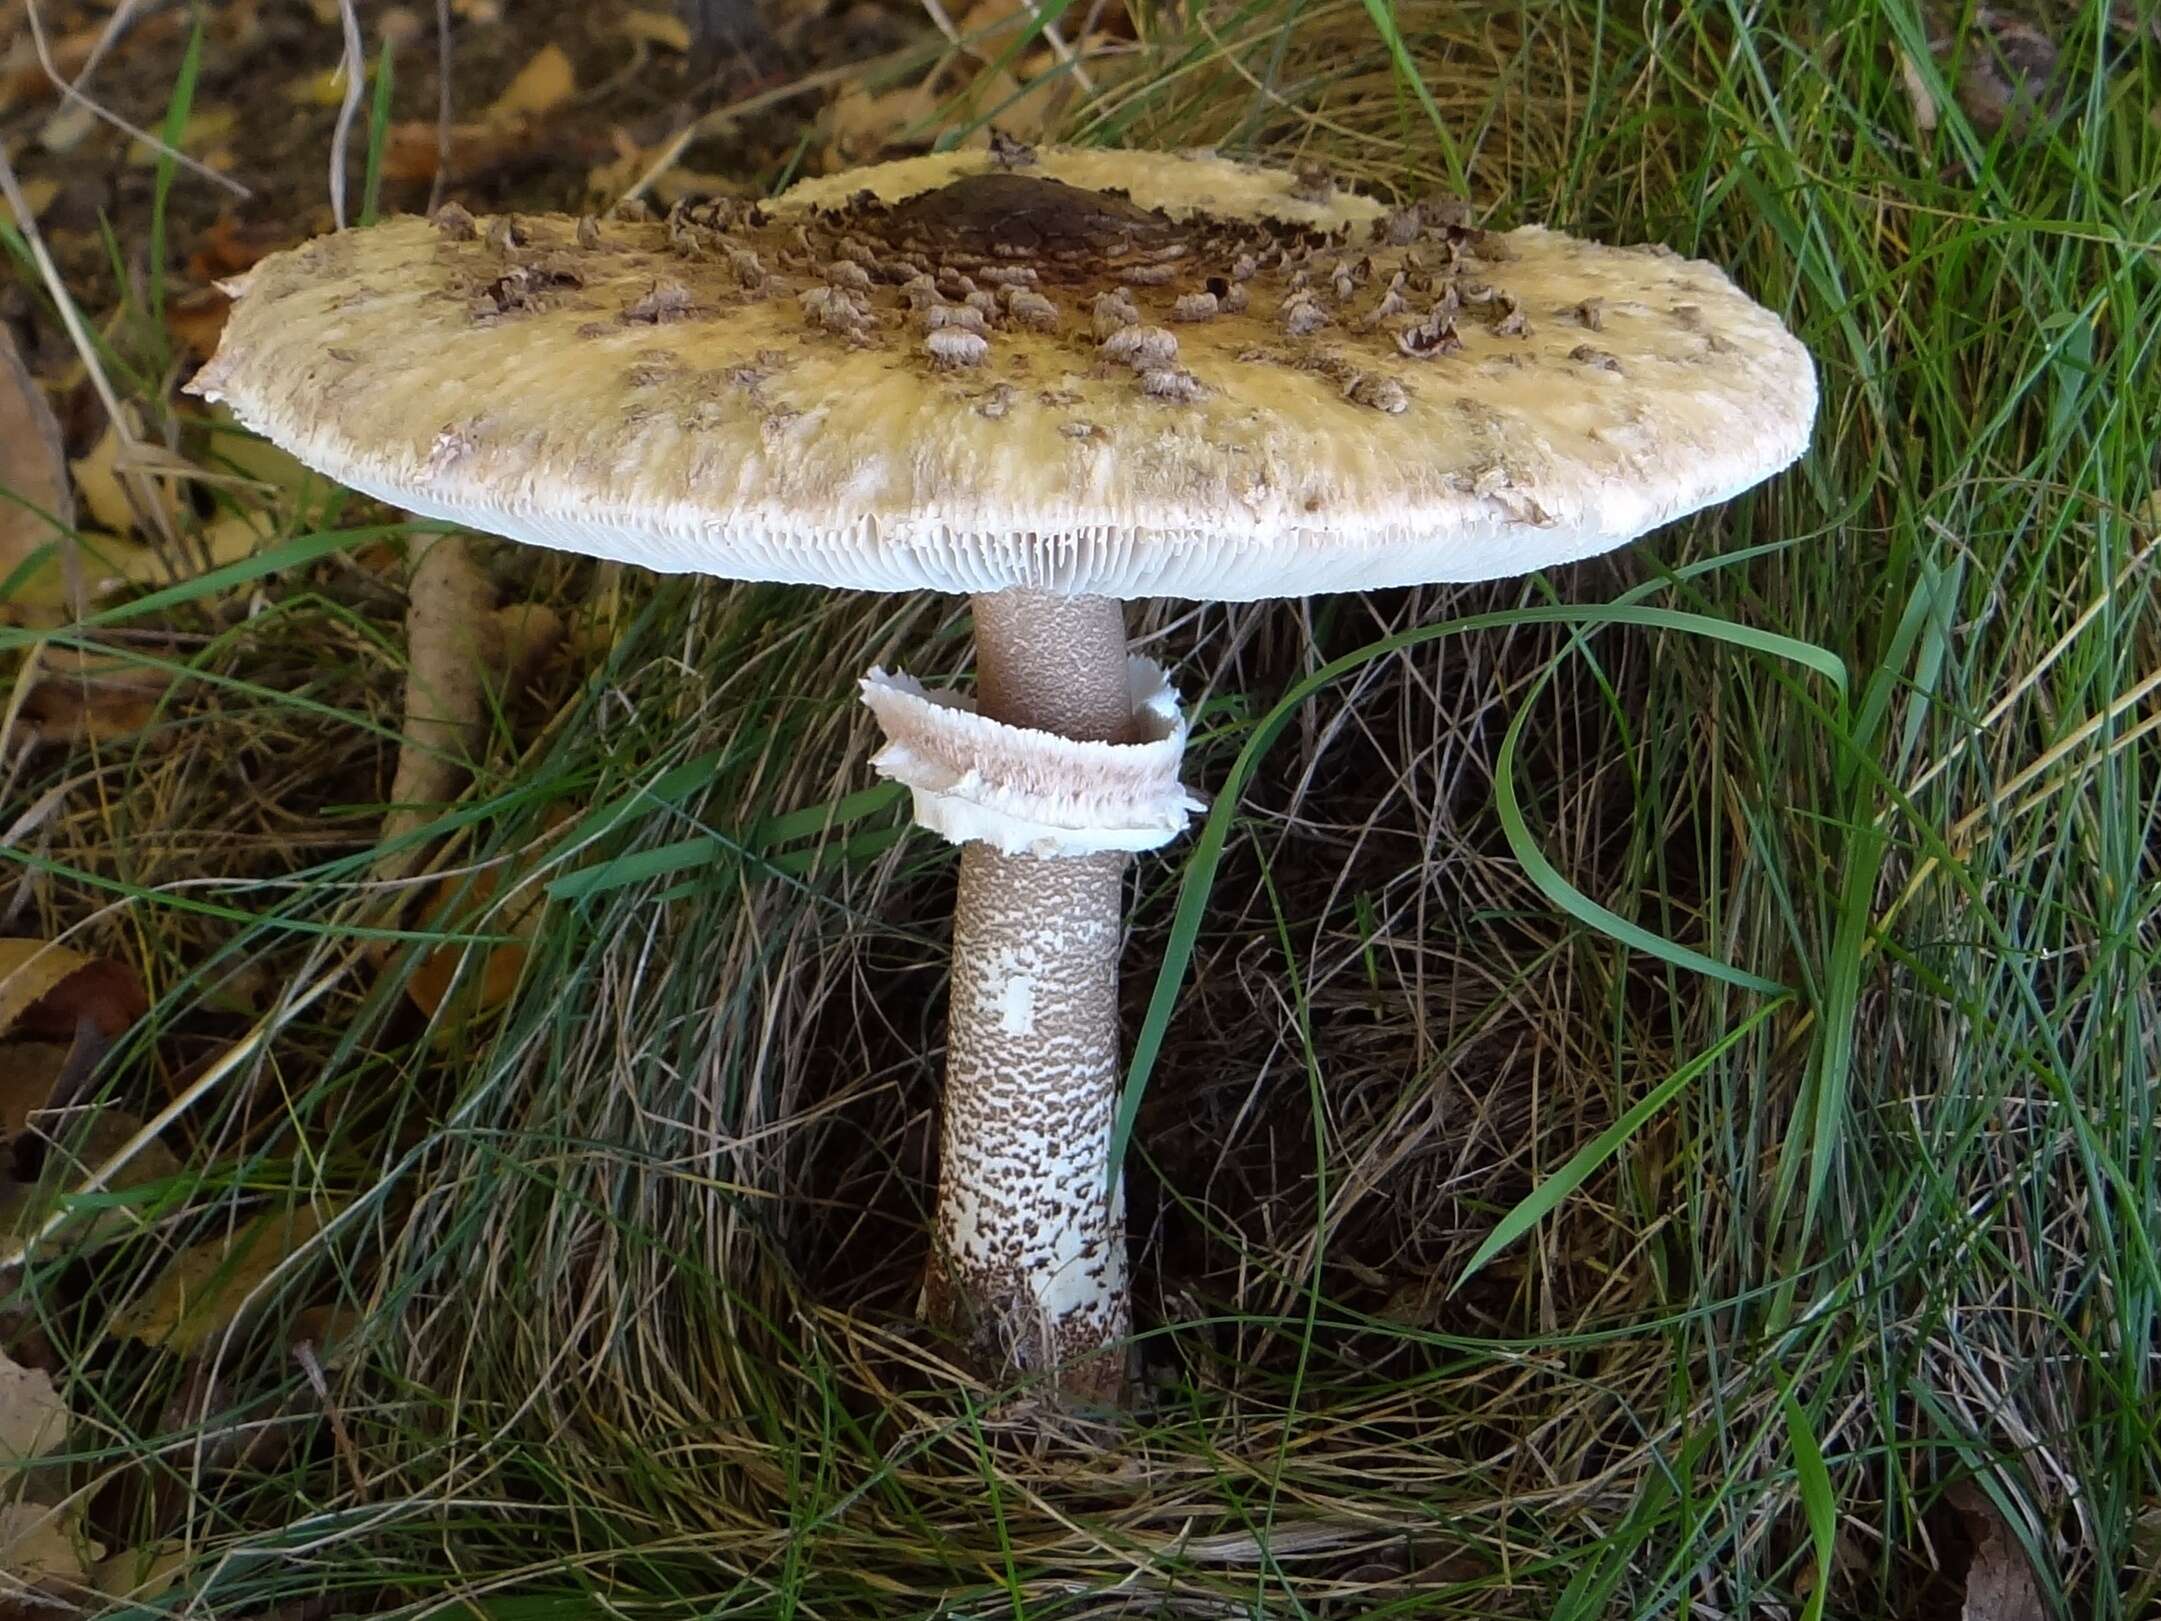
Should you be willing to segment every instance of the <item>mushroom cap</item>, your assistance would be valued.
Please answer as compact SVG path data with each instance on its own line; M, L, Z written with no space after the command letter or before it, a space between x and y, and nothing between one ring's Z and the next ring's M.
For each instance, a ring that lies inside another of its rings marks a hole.
M244 279L219 352L190 385L330 477L408 509L514 538L664 570L876 589L1031 590L1232 600L1516 574L1600 552L1757 483L1801 453L1816 410L1815 373L1800 343L1715 268L1656 247L1607 248L1537 227L1485 234L1450 204L1392 210L1314 175L1191 155L1010 148L902 160L802 184L765 204L717 202L642 221L437 214L348 231L266 259Z

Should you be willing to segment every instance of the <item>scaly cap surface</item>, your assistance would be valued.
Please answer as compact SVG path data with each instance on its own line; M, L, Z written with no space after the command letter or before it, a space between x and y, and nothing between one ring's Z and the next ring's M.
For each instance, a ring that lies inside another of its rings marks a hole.
M1814 370L1799 343L1714 267L1655 248L1605 248L1536 227L1488 235L1447 204L1392 211L1313 175L1184 155L1011 148L905 160L803 184L769 203L680 208L664 222L442 214L350 231L265 260L246 280L218 355L192 386L331 477L415 511L529 541L668 570L879 589L1002 590L1241 599L1519 573L1598 552L1750 486L1799 454L1815 414Z

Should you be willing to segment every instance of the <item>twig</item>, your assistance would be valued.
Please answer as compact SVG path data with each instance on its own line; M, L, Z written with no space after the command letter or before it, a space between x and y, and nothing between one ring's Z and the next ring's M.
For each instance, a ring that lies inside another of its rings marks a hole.
M36 0L31 0L25 10L33 45L42 70L64 100L87 108L91 114L168 157L181 166L244 199L253 197L251 189L170 145L160 137L133 124L88 97L61 75L52 57ZM80 77L88 77L89 63Z
M311 1342L304 1340L293 1346L293 1352L323 1408L332 1428L335 1449L348 1468L357 1495L365 1496L365 1480L353 1442L342 1420L341 1412L330 1394L322 1365Z
M343 29L346 84L331 143L329 185L335 227L342 232L347 226L345 199L347 155L351 127L363 96L364 50L358 20L352 0L338 0Z
M120 0L100 32L99 37L72 83L76 89L81 89L131 22L139 6L139 0Z
M428 212L432 215L441 204L447 184L450 162L453 102L452 91L452 57L450 0L436 0L436 23L438 39L438 90L436 162L428 199Z

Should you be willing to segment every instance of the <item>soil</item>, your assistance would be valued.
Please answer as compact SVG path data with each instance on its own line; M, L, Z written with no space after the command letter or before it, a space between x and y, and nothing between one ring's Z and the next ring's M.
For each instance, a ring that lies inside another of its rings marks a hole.
M786 85L802 75L895 48L923 24L866 2L833 16L760 10L747 0L653 0L648 10L533 0L450 0L448 119L452 160L439 188L434 178L442 73L433 6L359 6L370 71L390 41L392 87L380 198L381 212L414 211L451 199L477 212L596 208L595 170L626 169L706 112ZM82 93L108 114L147 131L162 128L186 59L192 17L204 18L190 129L181 146L232 185L178 169L165 210L166 305L183 311L217 297L208 284L271 250L331 228L330 160L338 118L343 36L336 6L222 0L206 7L144 8L81 80ZM147 278L158 174L151 151L123 130L63 101L19 27L15 39L0 31L0 135L70 292L95 320L123 304L122 275L139 300ZM678 174L755 191L804 153L822 98L808 94L776 100L691 143L677 158ZM35 371L62 376L74 358L59 324L20 277L0 288L0 309ZM540 115L491 129L486 113L538 51L553 45L570 61L575 88ZM111 17L107 6L48 0L38 8L49 50L64 75L79 74ZM371 107L361 105L347 139L347 213L361 207Z

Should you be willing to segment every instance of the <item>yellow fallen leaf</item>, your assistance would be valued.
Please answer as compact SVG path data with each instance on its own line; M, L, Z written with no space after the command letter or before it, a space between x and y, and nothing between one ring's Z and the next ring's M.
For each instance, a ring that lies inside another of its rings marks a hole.
M857 83L849 83L820 116L828 135L825 156L828 167L840 168L890 154L927 149L937 132L933 119L941 100L925 83L874 93Z
M242 1225L227 1237L181 1250L147 1291L115 1313L107 1328L112 1335L162 1347L183 1356L197 1352L232 1325L255 1302L256 1292L285 1261L321 1232L326 1216L309 1205L269 1211Z
M221 568L253 556L267 538L254 519L242 513L229 513L208 523L197 541L211 568Z
M227 107L198 107L191 111L177 141L170 144L185 152L199 154L228 140L238 126L237 108ZM136 140L130 144L127 161L133 167L154 167L161 155L159 148L146 141Z
M31 1008L78 971L88 968L97 960L64 945L33 938L0 938L0 1034L6 1033Z
M18 1041L0 1044L0 1137L10 1141L26 1131L32 1115L45 1107L66 1065L72 1045L53 1041Z
M109 423L90 453L69 463L83 507L99 525L124 533L137 525L136 509L129 500L121 475L122 443L117 425ZM177 527L177 505L170 480L145 475L143 482L163 506L169 523Z
M81 1551L86 1549L93 1560L102 1557L102 1546L85 1538L78 1545L79 1515L77 1510L25 1503L0 1505L0 1569L31 1585L79 1587L87 1580Z
M285 450L241 427L226 405L220 404L211 408L204 460L211 465L228 467L287 496L296 496L304 490L322 491L326 482Z
M0 1249L29 1241L91 1173L103 1167L143 1126L142 1120L119 1109L100 1110L85 1129L62 1119L41 1126L40 1133L55 1145L36 1184L19 1184L0 1176ZM141 1230L144 1216L110 1198L179 1174L179 1162L161 1140L153 1137L101 1184L100 1202L71 1213L43 1242L30 1248L34 1257L64 1251L78 1255Z
M341 104L344 96L345 74L343 66L339 64L289 82L284 87L285 98L302 106L335 107Z
M20 1465L42 1457L61 1447L73 1417L45 1370L22 1367L0 1353L0 1465Z
M168 1591L188 1561L184 1545L175 1541L123 1549L99 1561L90 1574L93 1587L108 1598L129 1601L140 1605Z
M23 177L21 188L33 219L40 217L60 191L58 180L45 177ZM21 222L17 217L12 202L4 197L0 197L0 224L19 226Z
M569 99L575 90L575 69L561 46L551 43L544 46L531 57L484 115L489 122L505 123L548 113Z
M631 7L618 17L618 28L627 38L656 45L680 53L687 53L691 45L690 30L682 18L672 13Z

